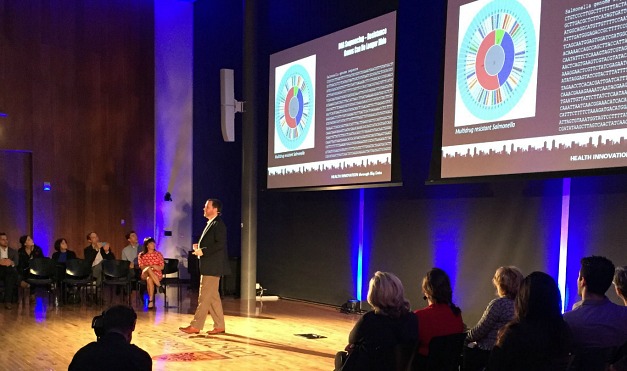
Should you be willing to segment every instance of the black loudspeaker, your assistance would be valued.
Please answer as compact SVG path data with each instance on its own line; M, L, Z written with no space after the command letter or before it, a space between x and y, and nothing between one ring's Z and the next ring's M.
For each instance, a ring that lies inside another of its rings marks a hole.
M198 289L200 284L200 278L199 267L198 256L194 255L193 250L188 252L188 272L190 275L190 280L189 287L193 289Z
M232 274L225 276L223 276L220 282L220 291L223 296L233 296L239 299L240 295L241 275L240 276L241 265L241 261L239 257L229 257L229 263ZM188 251L188 271L190 275L190 280L189 287L193 289L199 289L200 283L200 277L198 257L193 255L193 251Z
M349 299L348 301L341 306L340 311L343 313L359 313L361 310L360 306L360 302L359 300Z
M226 276L223 276L221 280L221 291L224 296L233 296L239 299L240 295L241 275L240 273L241 269L241 259L238 257L230 257L229 262L231 274Z
M234 125L235 113L244 112L244 102L237 101L234 97L234 71L230 69L220 69L220 86L221 108L221 129L224 142L233 142L235 139L235 132Z

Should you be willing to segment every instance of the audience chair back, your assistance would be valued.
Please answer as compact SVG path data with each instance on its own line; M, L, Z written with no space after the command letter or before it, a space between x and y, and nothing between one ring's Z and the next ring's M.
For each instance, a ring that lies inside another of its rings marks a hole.
M608 367L614 354L617 350L617 347L590 347L577 350L574 354L574 358L569 368L569 371L605 371Z
M177 273L177 277L168 277L167 280L174 279L178 280L178 275L179 271L178 264L179 266L179 261L178 259L170 258L164 258L164 268L162 272L164 275ZM163 279L166 280L166 278Z
M0 300L3 301L4 301L5 287L5 285L4 280L0 280Z
M167 297L168 285L177 285L177 295L178 303L182 302L181 301L180 277L179 268L179 260L174 258L164 258L164 268L162 272L164 276L161 282L165 289L164 296L164 308L169 308ZM177 275L173 277L165 277L166 275L170 275L175 274Z
M399 371L401 370L403 371L410 370L416 353L417 353L417 348L418 346L416 342L411 342L409 343L403 343L397 344L394 348L395 367L394 369Z
M89 262L83 259L74 259L66 261L66 275L74 279L82 279L89 278L92 272Z
M129 306L131 305L130 301L131 293L131 282L129 278L129 262L124 260L103 260L102 263L103 278L102 283L103 285L121 286L125 287L128 298L127 302ZM110 292L110 299L112 302L113 296L113 289Z
M49 304L52 295L55 294L55 288L56 262L49 258L34 258L29 263L29 269L28 276L26 280L31 286L44 286L48 294Z
M434 337L431 340L429 344L429 354L427 358L427 371L459 371L461 364L461 359L466 333L458 333L449 335Z
M86 298L87 289L90 288L94 290L96 289L95 282L92 276L91 264L87 261L82 259L73 259L66 262L65 277L63 281L64 289L64 301L67 301L67 287L77 287L79 291L81 302L85 302Z
M56 272L56 262L55 262L49 258L35 258L29 262L29 276L28 278L34 281L40 279L45 281L53 278ZM48 282L42 282L42 284L46 284Z

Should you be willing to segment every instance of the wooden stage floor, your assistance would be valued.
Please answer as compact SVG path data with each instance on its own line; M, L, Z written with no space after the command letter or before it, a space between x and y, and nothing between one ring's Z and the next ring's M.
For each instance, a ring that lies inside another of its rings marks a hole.
M184 290L180 307L163 309L163 295L157 295L156 310L150 312L133 302L138 318L132 342L148 352L153 357L153 370L202 370L206 369L237 370L332 370L334 366L334 354L345 347L349 333L359 316L355 314L343 314L336 308L308 303L286 300L256 302L256 315L249 317L241 314L239 299L223 298L227 333L222 335L210 336L206 334L212 322L208 316L205 332L198 335L187 335L178 330L178 326L187 326L191 320L197 303L197 292ZM23 303L15 306L10 311L0 305L0 370L66 370L75 352L96 338L91 326L92 318L110 305L101 307L72 304L56 307L47 305L47 297L42 293L33 304ZM168 300L170 305L176 305L176 287L169 287ZM325 338L308 339L295 334L317 334ZM114 295L113 303L119 303L123 299ZM109 300L109 294L105 290L105 298Z

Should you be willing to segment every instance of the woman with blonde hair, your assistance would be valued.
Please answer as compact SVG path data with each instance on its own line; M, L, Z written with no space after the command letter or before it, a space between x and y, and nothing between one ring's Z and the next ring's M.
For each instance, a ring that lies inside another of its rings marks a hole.
M405 298L403 285L398 277L391 273L377 271L370 281L367 299L373 310L364 314L355 325L349 336L349 343L346 348L347 353L341 351L336 358L336 369L347 370L396 370L399 362L408 362L410 358L397 360L395 352L397 345L408 344L407 349L412 350L416 341L418 327L416 318L410 310L409 301Z
M465 348L464 361L466 370L480 370L487 365L490 353L496 342L499 330L509 322L514 319L515 313L515 309L514 300L518 292L520 284L524 277L521 271L516 266L502 266L497 269L492 280L492 282L496 289L498 297L490 301L481 318L475 326L468 331L467 342L475 344L474 348Z

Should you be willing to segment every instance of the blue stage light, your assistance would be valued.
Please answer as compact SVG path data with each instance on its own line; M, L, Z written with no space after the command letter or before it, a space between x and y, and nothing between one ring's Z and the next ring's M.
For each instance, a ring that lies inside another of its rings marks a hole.
M562 185L562 199L561 222L560 249L559 254L558 285L560 290L562 303L562 313L564 313L566 304L567 282L567 273L566 275L567 268L568 246L569 222L570 196L570 190L571 178L564 178Z

